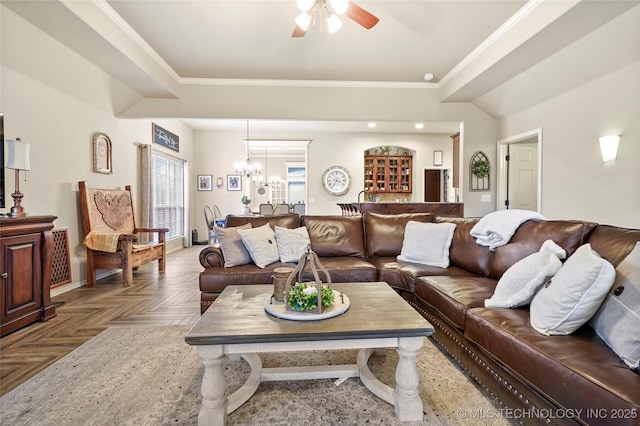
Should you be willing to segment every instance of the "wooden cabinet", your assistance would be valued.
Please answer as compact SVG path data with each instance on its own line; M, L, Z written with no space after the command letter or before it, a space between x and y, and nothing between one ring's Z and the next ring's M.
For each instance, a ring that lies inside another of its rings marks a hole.
M0 220L0 336L3 336L31 323L38 321L45 321L55 316L55 308L51 302L50 296L51 274L53 251L53 237L52 232L55 216L34 216L25 218L5 219Z
M364 189L369 192L374 193L412 193L412 156L365 156L364 173Z

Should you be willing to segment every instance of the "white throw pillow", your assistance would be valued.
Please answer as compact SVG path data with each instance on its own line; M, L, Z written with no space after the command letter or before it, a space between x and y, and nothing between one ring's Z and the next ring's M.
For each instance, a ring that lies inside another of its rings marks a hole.
M239 229L251 229L251 224L246 224L236 227L222 228L215 226L214 229L219 239L222 252L224 257L225 267L231 267L250 263L252 259L245 247L238 232Z
M605 342L628 366L636 371L640 370L640 242L638 242L633 250L616 268L616 279L610 293L606 296L605 300L591 321L592 326L596 332Z
M403 261L417 263L444 268L449 267L449 251L456 225L453 223L427 223L412 221L408 221L405 227L405 232L401 252L397 259Z
M292 229L275 226L275 234L280 261L284 263L291 262L297 263L306 252L307 248L310 244L310 238L306 227L301 227L294 229Z
M602 258L592 249L590 244L585 244L579 248L566 262L551 281L543 286L533 298L530 309L530 321L533 328L544 335L565 335L570 334L587 322L596 312L611 288L615 278L615 270L609 262Z
M279 260L279 255L274 232L268 223L260 227L249 229L240 229L238 232L245 246L254 262L258 267L262 268Z
M566 252L552 240L546 240L539 252L534 253L515 263L501 277L491 298L484 301L485 307L496 308L511 308L529 304L540 287L557 273L563 265L560 259L566 257Z

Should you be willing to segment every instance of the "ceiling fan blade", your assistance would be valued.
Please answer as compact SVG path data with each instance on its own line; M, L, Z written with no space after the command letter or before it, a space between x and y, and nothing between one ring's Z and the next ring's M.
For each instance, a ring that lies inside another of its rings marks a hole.
M297 25L296 24L292 34L292 37L296 38L303 37L306 35L307 31L304 30Z
M345 13L346 16L362 26L367 29L370 29L374 26L379 22L379 18L378 18L369 12L354 3L350 1L347 11Z

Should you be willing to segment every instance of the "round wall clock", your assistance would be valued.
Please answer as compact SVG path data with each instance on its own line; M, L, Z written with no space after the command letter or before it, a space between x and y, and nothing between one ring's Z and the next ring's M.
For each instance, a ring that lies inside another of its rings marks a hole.
M322 184L324 188L329 194L338 196L345 194L349 190L351 182L351 178L348 170L340 166L331 166L323 173L322 180Z

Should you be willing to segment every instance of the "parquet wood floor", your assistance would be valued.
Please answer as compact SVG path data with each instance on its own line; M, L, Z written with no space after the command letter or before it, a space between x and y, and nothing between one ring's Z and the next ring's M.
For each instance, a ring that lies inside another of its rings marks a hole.
M101 332L110 326L174 324L193 324L200 316L198 275L202 269L197 257L204 246L196 246L171 253L167 257L166 273L157 273L157 261L142 266L134 274L133 286L126 288L121 283L121 274L117 273L99 280L95 288L79 288L52 298L53 303L65 302L56 309L57 316L46 322L35 323L0 339L0 396L5 394Z

